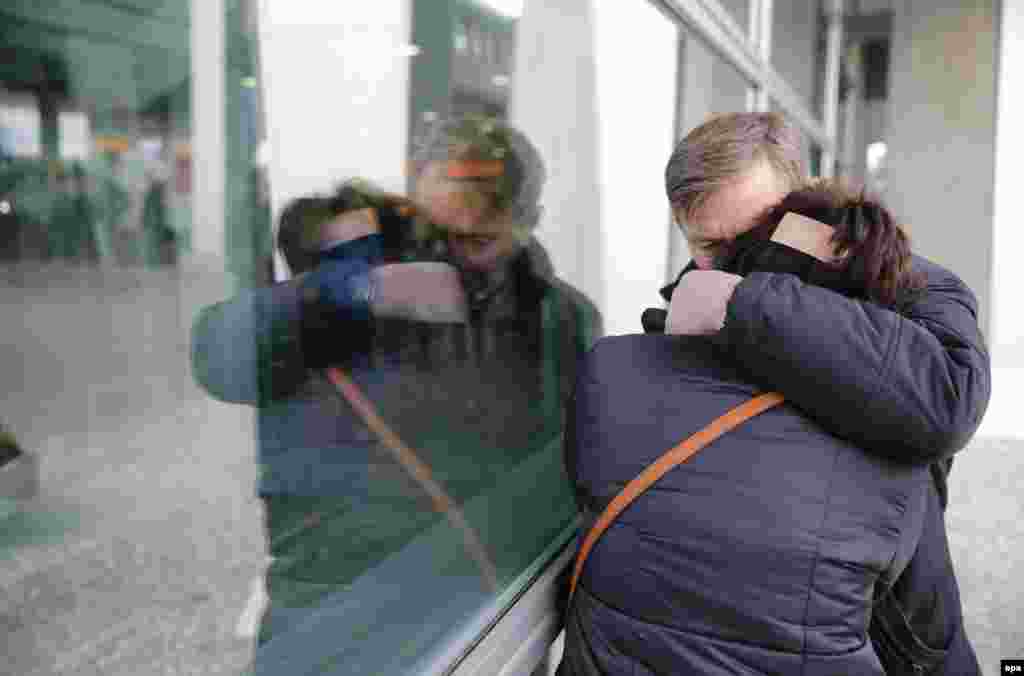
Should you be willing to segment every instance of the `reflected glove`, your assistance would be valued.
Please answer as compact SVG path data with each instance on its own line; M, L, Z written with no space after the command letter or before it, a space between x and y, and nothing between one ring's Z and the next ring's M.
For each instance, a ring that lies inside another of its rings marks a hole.
M320 264L302 280L303 302L324 314L331 321L352 321L367 322L370 318L370 305L373 295L373 282L369 271L383 258L383 236L374 234L335 244L320 252Z
M330 260L339 261L360 259L372 264L378 264L384 259L384 236L380 234L370 234L353 239L330 243L321 249L319 256L321 263Z

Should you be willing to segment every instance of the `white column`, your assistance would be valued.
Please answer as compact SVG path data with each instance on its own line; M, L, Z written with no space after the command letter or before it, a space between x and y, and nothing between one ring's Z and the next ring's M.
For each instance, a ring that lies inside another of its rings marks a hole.
M409 60L419 54L420 47L411 45L411 5L409 0L377 0L367 3L299 2L295 0L264 0L260 16L262 75L268 134L267 161L274 214L290 199L315 191L326 192L348 178L363 177L391 191L404 192L409 100Z
M991 295L992 300L991 339L994 365L1024 368L1024 314L1021 310L1021 299L1024 294L1024 277L1020 272L1019 258L1024 248L1024 229L1021 225L1021 204L1018 200L1021 187L1020 152L1024 145L1024 127L1019 123L1024 117L1024 3L1020 0L1003 0L1002 5L998 83L998 99L996 129Z
M558 275L581 290L601 308L604 302L604 269L605 249L599 171L601 152L599 144L593 0L526 0L517 26L516 57L510 105L510 120L530 138L544 159L547 177L542 197L543 213L536 235L549 254Z
M675 123L677 27L649 3L597 2L593 0L527 0L520 22L511 118L536 143L547 164L548 179L543 196L544 217L536 236L547 249L559 275L582 290L602 310L607 333L639 332L641 309L658 303L657 290L666 278L666 233L668 209L662 174L672 148Z
M639 316L644 306L658 303L657 290L667 276L665 248L668 207L664 186L664 168L672 149L675 127L677 27L649 3L595 2L596 51L599 135L601 154L601 198L607 256L605 327L608 334L640 332ZM624 45L635 44L643 58L631 58ZM628 40L629 34L642 43Z
M224 0L191 0L191 87L193 204L192 244L196 254L204 258L215 257L223 259L225 255L225 175L226 169L225 96L225 13Z

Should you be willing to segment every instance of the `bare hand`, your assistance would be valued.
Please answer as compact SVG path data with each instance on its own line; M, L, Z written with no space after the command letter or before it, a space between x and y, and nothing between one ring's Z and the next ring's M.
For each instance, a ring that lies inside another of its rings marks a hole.
M457 270L449 264L436 262L416 262L384 265L375 268L370 272L373 289L371 304L372 313L378 317L398 318L430 322L465 322L468 315L465 295Z

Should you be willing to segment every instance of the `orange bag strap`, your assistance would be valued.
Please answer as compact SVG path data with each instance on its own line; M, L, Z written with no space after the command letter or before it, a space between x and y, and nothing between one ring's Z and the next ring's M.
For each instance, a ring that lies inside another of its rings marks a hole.
M445 491L442 486L432 475L430 468L386 423L373 404L345 371L337 367L327 367L326 376L354 411L380 440L406 472L417 482L430 497L435 510L445 516L454 528L462 533L466 549L477 564L491 592L497 592L499 588L498 572L484 544L457 504Z
M619 514L652 485L673 468L684 463L704 447L749 419L782 403L785 397L777 393L766 393L754 397L724 414L665 453L625 486L606 507L586 536L577 554L570 584L569 600L570 604L588 555L600 537Z

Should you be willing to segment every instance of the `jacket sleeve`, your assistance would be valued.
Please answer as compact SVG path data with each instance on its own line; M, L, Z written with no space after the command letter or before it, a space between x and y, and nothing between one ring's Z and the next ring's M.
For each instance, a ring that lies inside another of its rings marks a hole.
M265 400L294 390L305 374L304 357L300 337L301 332L300 291L292 282L244 292L229 300L203 308L193 324L191 342L191 361L194 379L212 396L226 402L256 405Z
M947 458L967 445L986 410L990 394L990 359L977 325L977 301L969 289L953 274L922 259L914 258L915 269L925 274L926 287L898 312L864 301L853 300L821 287L806 285L793 275L754 272L738 285L728 306L724 327L714 339L758 382L779 392L832 432L894 460L926 463Z

